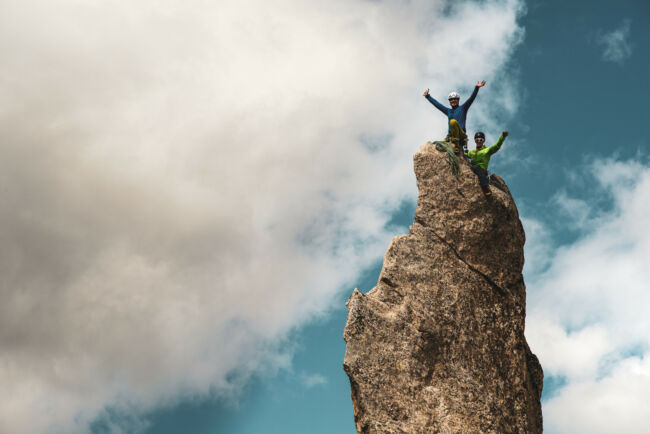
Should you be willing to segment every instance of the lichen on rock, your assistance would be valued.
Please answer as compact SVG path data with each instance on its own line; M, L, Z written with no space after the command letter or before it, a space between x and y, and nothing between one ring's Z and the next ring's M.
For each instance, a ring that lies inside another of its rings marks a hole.
M413 157L419 192L414 222L407 234L394 237L387 250L377 286L366 294L355 289L347 303L349 313L344 333L346 344L344 368L350 380L355 423L358 433L542 433L541 397L543 373L537 358L529 348L524 335L526 295L522 273L525 235L514 201L504 181L492 174L492 196L485 197L467 162L461 158L458 177L452 174L445 155L428 142Z

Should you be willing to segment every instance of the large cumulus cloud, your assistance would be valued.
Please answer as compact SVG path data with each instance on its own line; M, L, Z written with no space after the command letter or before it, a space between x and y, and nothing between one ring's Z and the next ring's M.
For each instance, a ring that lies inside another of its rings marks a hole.
M419 96L426 86L439 98L454 88L467 95L477 80L488 79L469 118L496 131L485 108L506 115L516 108L501 70L522 34L516 20L521 7L516 1L463 2L454 6L442 1L199 1L92 2L31 0L20 2L1 0L0 5L0 132L0 221L2 244L0 255L0 382L3 386L0 432L82 431L107 406L123 411L144 411L190 395L231 392L248 373L287 363L277 345L286 333L327 308L337 290L353 286L354 277L383 251L390 235L383 229L390 212L406 197L415 195L410 156L425 140L444 134L444 118Z

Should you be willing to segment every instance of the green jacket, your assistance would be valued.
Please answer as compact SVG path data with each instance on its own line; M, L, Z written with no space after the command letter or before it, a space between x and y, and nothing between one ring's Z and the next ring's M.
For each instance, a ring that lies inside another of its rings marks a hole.
M502 134L497 142L493 145L489 147L484 147L479 150L471 150L464 155L469 157L473 165L477 165L482 168L487 170L490 159L492 155L498 151L501 147L505 139L505 138Z

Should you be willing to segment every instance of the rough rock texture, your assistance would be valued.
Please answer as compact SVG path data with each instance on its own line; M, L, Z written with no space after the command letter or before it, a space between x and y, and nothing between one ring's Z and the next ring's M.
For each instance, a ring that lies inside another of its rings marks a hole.
M413 157L420 195L414 221L408 234L394 237L387 251L377 286L365 295L355 289L347 303L349 312L344 337L347 343L344 368L349 377L357 433L542 433L541 397L543 373L537 358L530 350L524 336L526 292L522 275L524 234L516 206L503 180L492 174L492 197L486 198L481 191L477 178L465 161L461 161L458 179L451 173L445 156L428 143Z

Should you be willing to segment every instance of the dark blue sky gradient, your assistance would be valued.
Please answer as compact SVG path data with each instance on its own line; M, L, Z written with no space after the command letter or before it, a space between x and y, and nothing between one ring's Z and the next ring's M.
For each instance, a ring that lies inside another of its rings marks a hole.
M519 69L525 96L518 119L513 120L510 140L525 139L522 148L539 162L533 170L518 178L510 187L516 197L541 204L566 183L564 172L586 159L609 156L615 151L623 158L634 157L646 133L650 118L647 102L650 98L650 88L646 77L650 63L647 53L647 43L650 39L650 3L643 1L569 1L528 1L528 14L521 20L526 32L525 42L518 50L510 66ZM602 61L601 56L603 48L597 41L600 34L618 29L625 20L630 20L632 49L632 55L621 64ZM493 169L499 171L499 160L495 157Z

